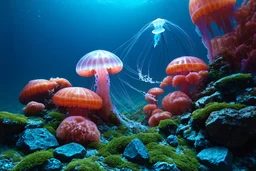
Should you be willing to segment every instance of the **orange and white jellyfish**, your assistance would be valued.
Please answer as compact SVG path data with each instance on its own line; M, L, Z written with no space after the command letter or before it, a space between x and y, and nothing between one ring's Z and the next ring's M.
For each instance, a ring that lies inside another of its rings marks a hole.
M210 61L210 63L213 59L213 51L211 43L211 38L214 38L214 33L213 29L212 24L216 22L218 29L222 30L225 33L231 32L233 30L232 21L233 16L234 16L236 0L190 0L189 5L189 9L191 18L193 23L197 26L196 30L201 37L202 35L203 42L205 46L208 50L208 57Z

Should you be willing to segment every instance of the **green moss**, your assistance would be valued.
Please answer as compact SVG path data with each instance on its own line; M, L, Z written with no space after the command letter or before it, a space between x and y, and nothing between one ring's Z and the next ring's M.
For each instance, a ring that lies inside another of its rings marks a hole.
M198 166L200 165L196 158L196 154L190 149L187 147L182 147L183 154L177 154L175 148L165 145L160 145L156 143L152 142L154 143L149 143L146 147L149 153L150 158L150 162L151 164L155 164L156 162L160 162L175 163L177 167L181 170L192 171L197 171Z
M5 151L0 154L3 159L12 159L13 162L17 162L21 161L21 160L24 155L23 153L15 150L9 150Z
M134 134L130 136L125 136L114 138L107 144L105 146L101 146L98 151L98 155L107 156L111 155L112 154L117 154L122 153L124 149L133 139L137 138L141 140L144 144L147 144L151 142L158 142L162 140L162 136L160 134L156 133L141 133L139 134Z
M124 134L128 132L128 129L122 127L118 127L118 129L114 130L107 131L104 135L103 134L104 138L108 139L112 137L112 136L115 137L120 137L124 135Z
M48 151L42 150L41 150L28 155L22 159L20 163L19 163L10 171L21 171L30 170L35 167L41 165L48 160L48 159L53 158L53 151L51 150L46 150Z
M46 115L51 116L49 117L53 118L58 121L61 121L65 119L65 115L55 111L52 111Z
M128 168L134 171L139 171L139 167L138 165L131 162L126 161L122 160L121 156L119 155L112 155L105 157L103 161L105 163L111 167L116 168Z
M55 129L57 129L61 122L59 121L55 121L51 122L44 126L50 126L54 128Z
M107 145L99 142L93 142L89 144L85 147L95 149L99 150L99 149L107 147L105 146Z
M178 144L181 146L187 146L187 143L185 139L180 136L178 138Z
M44 126L44 128L46 128L51 134L56 135L56 129L55 129L51 126L46 126L48 125Z
M90 158L78 159L74 159L68 164L64 170L65 171L73 171L76 167L76 170L81 171L103 171L103 169L101 169L100 165L96 162L97 158L93 157L88 157Z
M204 107L205 108L195 110L192 114L192 118L195 119L205 119L209 116L211 112L221 110L225 108L230 108L238 110L245 107L245 105L241 104L231 104L227 103L223 102L225 103L221 103L213 102L215 103L210 103Z
M158 133L158 127L151 127L145 132L148 133Z
M175 120L168 119L164 120L161 120L158 126L159 129L166 129L168 127L173 126L177 126L179 122L177 121L179 120Z
M238 74L233 74L222 78L215 82L215 85L219 86L223 86L231 83L239 82L243 82L248 80L252 80L252 76L251 74L237 73Z
M20 114L14 114L7 112L3 111L1 112L0 113L0 120L7 119L15 122L19 124L25 124L23 125L27 124L28 120L29 119L25 116Z

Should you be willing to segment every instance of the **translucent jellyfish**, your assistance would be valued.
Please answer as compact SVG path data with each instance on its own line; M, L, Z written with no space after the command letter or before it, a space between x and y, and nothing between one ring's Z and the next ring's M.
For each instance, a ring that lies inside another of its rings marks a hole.
M122 73L118 74L117 84L114 84L111 96L114 101L119 104L124 111L137 110L136 104L141 104L141 102L146 100L144 98L150 88L159 86L163 77L166 77L165 72L166 65L176 57L186 55L195 55L192 41L186 32L179 26L165 19L159 18L148 23L137 33L113 52L118 55L123 62L123 68Z
M223 31L225 33L231 32L233 30L232 23L232 19L234 15L236 0L190 0L189 5L189 9L191 18L193 23L197 26L196 30L199 35L202 36L203 42L205 46L208 50L208 57L210 61L210 63L213 59L213 51L211 43L211 38L213 38L217 35L214 34L212 23L216 23L219 30Z
M165 21L164 19L159 18L155 20L152 22L152 23L154 27L154 30L152 32L154 35L154 46L155 48L158 44L158 41L159 43L161 36L160 38L160 34L164 32L165 31L164 27Z
M120 57L124 64L124 68L129 72L128 76L141 81L152 84L161 82L153 78L154 74L159 78L159 72L156 72L156 68L165 68L165 65L173 59L178 56L185 55L192 55L194 54L192 41L185 31L177 25L165 19L157 18L157 19L147 24L136 34L130 39L117 49L116 49L115 53L120 53Z
M102 98L103 102L103 106L100 113L101 117L104 121L108 122L110 117L110 113L112 106L109 89L110 87L110 81L109 74L115 74L119 73L122 69L123 68L123 64L121 60L114 54L110 52L103 50L97 50L89 53L85 55L81 58L77 64L76 69L77 74L84 77L88 77L95 76L95 81L97 88L96 92Z

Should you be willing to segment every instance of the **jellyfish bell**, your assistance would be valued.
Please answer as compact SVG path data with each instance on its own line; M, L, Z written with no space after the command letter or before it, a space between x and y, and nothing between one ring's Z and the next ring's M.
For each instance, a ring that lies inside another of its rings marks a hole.
M204 44L208 51L208 57L210 61L210 63L213 59L213 51L211 43L211 39L215 37L216 36L213 30L212 24L215 22L219 30L223 31L225 34L230 32L233 31L232 20L234 15L235 9L236 0L190 0L189 3L189 10L192 22L196 25L196 32L201 36L203 40L203 44Z
M160 18L157 19L152 22L152 23L154 27L154 30L152 32L154 35L154 46L155 48L158 44L158 41L159 43L161 36L160 38L160 34L164 32L165 30L164 26L165 22L165 20Z
M151 32L154 34L159 34L165 31L164 27L163 29L165 22L165 20L160 18L157 19L152 22L152 23L154 27L154 30Z

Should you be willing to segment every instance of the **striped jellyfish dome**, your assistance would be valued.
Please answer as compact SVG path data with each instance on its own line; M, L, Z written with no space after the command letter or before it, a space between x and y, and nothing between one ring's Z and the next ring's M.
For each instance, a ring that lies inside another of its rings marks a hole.
M118 57L114 54L108 51L102 50L96 50L87 54L80 59L76 66L76 71L78 74L78 75L86 77L94 76L95 73L96 75L97 70L106 69L109 74L115 74L119 73L122 69L123 68L123 64L119 57Z

